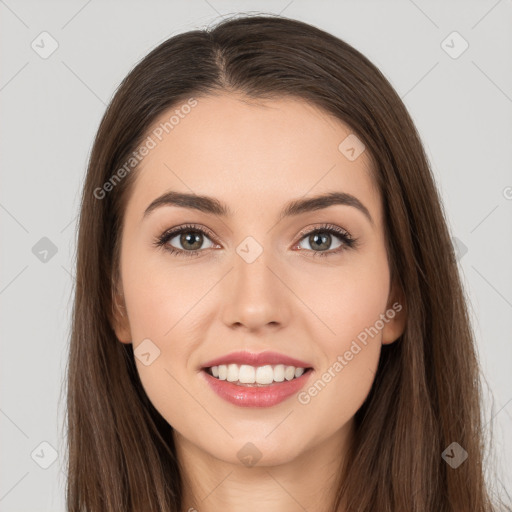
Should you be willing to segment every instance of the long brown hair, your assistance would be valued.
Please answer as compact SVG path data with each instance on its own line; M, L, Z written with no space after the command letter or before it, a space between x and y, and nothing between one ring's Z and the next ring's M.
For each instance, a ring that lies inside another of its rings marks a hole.
M418 134L406 108L386 78L367 58L341 39L300 21L269 15L233 17L210 29L190 31L171 37L148 54L124 79L103 116L93 147L83 189L77 244L76 281L68 371L67 407L68 463L67 506L69 511L180 512L182 505L182 480L170 426L155 409L143 389L134 363L133 346L118 342L113 329L113 292L118 281L119 243L124 211L138 167L118 173L142 142L156 118L170 108L218 92L238 92L250 98L294 97L313 103L348 124L368 149L373 163L374 180L383 200L391 278L403 291L407 313L406 332L394 343L383 346L374 385L356 416L355 440L337 482L336 511L344 502L348 510L365 512L494 511L484 477L484 451L478 359L455 255L436 186ZM454 441L468 453L468 459L455 470L440 455Z

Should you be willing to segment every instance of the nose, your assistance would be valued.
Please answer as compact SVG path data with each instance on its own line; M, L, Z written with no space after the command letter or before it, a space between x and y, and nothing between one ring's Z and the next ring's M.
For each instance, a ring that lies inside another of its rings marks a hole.
M228 327L248 331L258 331L264 329L278 330L284 327L288 322L290 317L290 301L292 294L285 284L278 267L267 259L264 251L260 256L250 263L237 255L234 262L234 267L222 284L222 319Z

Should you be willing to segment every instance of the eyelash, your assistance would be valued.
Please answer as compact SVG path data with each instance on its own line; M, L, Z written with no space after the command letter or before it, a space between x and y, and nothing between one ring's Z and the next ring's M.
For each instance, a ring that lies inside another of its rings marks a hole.
M329 224L325 224L312 230L300 233L300 237L299 242L307 236L318 233L326 233L333 234L340 238L343 244L335 250L325 251L319 251L305 250L313 253L313 257L323 257L336 255L346 250L357 247L358 239L353 237L345 230L335 225ZM201 249L190 251L186 251L167 245L167 242L176 236L184 232L191 232L200 233L213 239L212 233L198 226L192 225L185 225L178 228L174 228L165 232L161 235L156 237L153 243L156 247L160 247L167 251L173 255L187 257L194 257L205 250Z

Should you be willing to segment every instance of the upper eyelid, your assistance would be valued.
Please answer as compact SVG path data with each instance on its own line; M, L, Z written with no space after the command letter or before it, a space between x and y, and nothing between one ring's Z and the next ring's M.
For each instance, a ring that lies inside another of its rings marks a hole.
M352 235L344 228L331 223L323 223L322 225L315 227L305 228L298 233L301 238L310 234L316 231L321 231L323 230L328 231L332 231L341 236L344 234L352 239Z
M215 238L215 236L213 232L204 226L200 225L186 225L182 226L178 226L173 228L165 229L161 236L167 236L165 235L173 236L187 230L192 231L196 230L204 233Z

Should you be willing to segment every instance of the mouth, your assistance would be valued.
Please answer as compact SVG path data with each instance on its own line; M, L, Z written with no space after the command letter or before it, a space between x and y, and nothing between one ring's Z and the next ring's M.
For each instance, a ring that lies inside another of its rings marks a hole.
M279 364L272 365L268 364L256 367L249 365L230 363L204 367L199 372L210 389L227 402L239 407L266 408L275 406L297 394L310 380L311 376L314 372L314 368Z
M273 365L254 366L242 364L240 365L232 363L231 364L210 366L202 368L203 372L220 381L226 381L241 387L266 387L288 382L293 381L312 371L313 367L297 367L290 365L279 364Z

